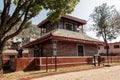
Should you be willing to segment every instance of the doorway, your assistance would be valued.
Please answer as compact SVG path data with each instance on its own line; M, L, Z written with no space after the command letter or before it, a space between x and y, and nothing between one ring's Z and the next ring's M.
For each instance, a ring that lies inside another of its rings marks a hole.
M84 56L84 46L82 45L78 45L78 56Z

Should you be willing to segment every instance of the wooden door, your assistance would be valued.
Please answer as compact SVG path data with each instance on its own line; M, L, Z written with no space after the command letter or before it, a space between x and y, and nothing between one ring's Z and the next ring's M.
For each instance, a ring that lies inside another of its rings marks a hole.
M78 56L84 56L84 50L83 45L78 45Z

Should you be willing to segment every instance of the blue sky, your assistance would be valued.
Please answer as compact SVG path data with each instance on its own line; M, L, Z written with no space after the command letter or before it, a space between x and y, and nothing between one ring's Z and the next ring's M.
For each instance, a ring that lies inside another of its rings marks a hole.
M120 11L120 0L80 0L79 4L77 5L75 9L70 15L78 18L83 19L87 21L87 25L84 27L86 28L94 27L90 25L92 24L90 18L89 20L89 16L93 11L95 7L100 5L104 3L107 3L109 5L114 5L116 9ZM39 23L47 17L47 15L46 17L47 11L43 10L42 10L39 15L32 19L32 23L37 25ZM98 39L102 40L102 38L98 38L94 35L97 34L93 31L87 31L87 33L88 35ZM120 41L120 38L117 39L112 41L112 42L116 42L117 40L117 42ZM1 5L0 6L0 10L2 8L2 4L0 0Z

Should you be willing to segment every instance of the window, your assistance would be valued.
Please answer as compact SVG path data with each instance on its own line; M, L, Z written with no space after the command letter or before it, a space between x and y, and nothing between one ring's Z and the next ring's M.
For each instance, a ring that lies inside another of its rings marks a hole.
M107 48L109 49L109 46L104 46L104 49L108 49Z
M97 48L100 50L100 47Z
M69 23L66 24L66 29L69 30L73 30L73 25Z
M114 48L119 48L119 45L114 45Z

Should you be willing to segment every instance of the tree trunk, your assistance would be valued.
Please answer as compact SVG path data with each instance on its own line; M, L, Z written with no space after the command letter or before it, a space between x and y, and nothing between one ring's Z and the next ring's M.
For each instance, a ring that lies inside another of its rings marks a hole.
M4 43L0 41L0 77L4 76L3 75L3 60L2 56L4 45Z
M104 40L106 46L105 47L106 50L107 62L109 66L109 46L107 41L105 37Z
M107 60L108 65L109 63L109 46L107 42L106 45L106 50Z
M0 79L3 75L3 64L1 51L0 52Z

